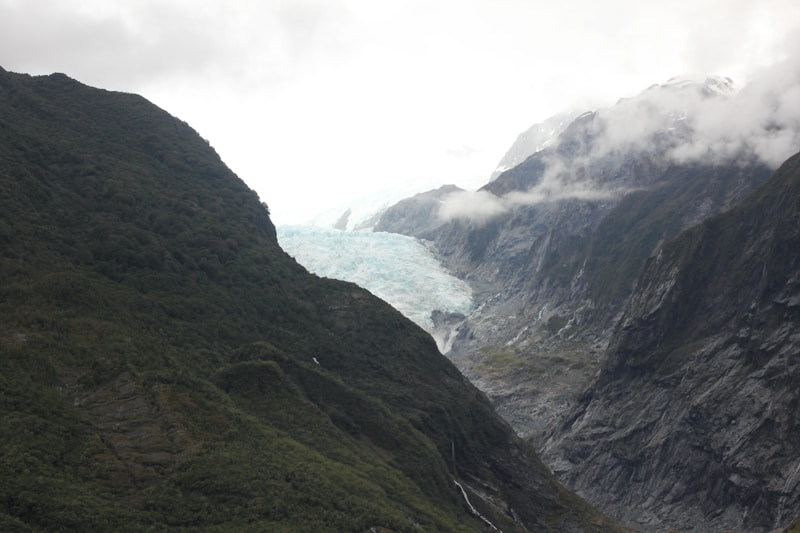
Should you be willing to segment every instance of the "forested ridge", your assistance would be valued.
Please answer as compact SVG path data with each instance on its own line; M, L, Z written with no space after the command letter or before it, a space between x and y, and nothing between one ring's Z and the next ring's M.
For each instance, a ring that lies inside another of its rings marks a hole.
M193 129L138 96L89 88L61 74L33 78L0 70L0 357L4 366L0 381L0 530L364 531L374 527L397 531L475 531L487 526L469 512L453 480L462 482L478 510L505 531L613 531L617 527L557 483L531 450L492 410L488 402L437 350L432 339L390 307L355 285L312 277L279 248L265 203L226 167L211 147Z

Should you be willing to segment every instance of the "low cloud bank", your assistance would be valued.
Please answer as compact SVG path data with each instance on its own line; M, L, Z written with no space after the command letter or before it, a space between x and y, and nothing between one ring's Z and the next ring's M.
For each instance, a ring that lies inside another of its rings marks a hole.
M800 55L771 69L743 89L733 100L713 102L692 115L692 139L674 148L670 154L675 160L682 161L702 160L717 163L743 156L755 156L774 169L800 149Z
M625 188L603 189L583 183L575 183L568 185L553 184L537 186L527 191L515 191L502 196L498 196L485 190L473 191L458 191L444 197L442 205L439 211L439 217L444 220L461 219L470 221L478 225L483 225L492 218L511 211L517 207L573 199L589 201L598 201L610 199L621 196L632 189Z
M489 220L508 211L509 207L507 200L484 190L476 191L458 191L445 196L439 211L439 217L444 220L459 219L466 219L480 225L484 224Z
M662 85L652 86L636 97L621 100L614 106L583 117L565 132L545 157L545 171L531 190L511 192L501 197L485 191L455 193L445 198L439 214L442 219L467 219L479 225L516 207L568 199L601 200L616 197L632 189L619 183L598 183L604 170L623 164L638 153L655 155L665 164L699 162L717 164L756 158L774 169L800 149L800 54L765 71L738 93L730 79L712 76L704 78L675 78Z

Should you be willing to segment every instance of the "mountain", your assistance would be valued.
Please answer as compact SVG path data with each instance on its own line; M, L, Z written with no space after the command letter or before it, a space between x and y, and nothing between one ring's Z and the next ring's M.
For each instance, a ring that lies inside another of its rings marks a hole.
M645 261L661 243L698 222L733 206L770 175L770 167L749 152L737 152L725 159L690 159L678 156L708 140L698 133L709 110L716 111L736 98L730 80L718 77L683 78L650 87L634 98L623 99L611 108L581 114L565 127L551 147L543 148L474 193L452 192L446 195L413 197L387 210L374 229L401 233L432 241L448 268L471 285L476 308L457 328L449 356L474 383L488 393L499 412L521 433L540 445L542 438L572 406L581 390L595 374L611 333Z
M566 111L552 116L540 123L536 123L520 134L515 141L504 155L491 175L488 181L492 181L505 171L517 166L533 154L546 148L552 144L566 127L573 121L577 113Z
M449 269L471 284L477 308L457 328L449 356L469 378L490 396L498 411L541 450L545 461L565 484L611 515L644 531L773 531L797 518L800 492L800 457L797 410L798 249L799 155L779 167L776 155L797 151L800 130L792 95L800 82L794 70L783 79L790 89L756 82L737 93L726 77L676 78L608 108L577 116L552 143L474 193L454 192L438 197L438 210L423 194L390 208L376 228L407 233L433 242ZM797 530L796 521L783 531Z
M62 74L34 77L0 71L0 349L4 372L0 373L0 529L8 531L243 531L485 531L489 521L505 531L619 531L618 527L557 483L532 450L493 411L485 396L468 383L423 331L386 304L354 285L312 276L281 250L265 204L223 164L210 145L188 126L138 96L89 88Z
M377 232L388 232L414 236L426 235L440 227L439 211L445 199L454 193L465 192L464 190L454 185L445 185L437 189L419 193L395 203L391 208L380 213L372 229Z
M549 438L545 454L570 486L618 517L645 529L660 525L691 531L770 531L796 518L800 504L800 430L798 385L800 373L800 154L789 159L772 177L741 204L690 229L663 245L648 259L612 337L599 374L562 425Z

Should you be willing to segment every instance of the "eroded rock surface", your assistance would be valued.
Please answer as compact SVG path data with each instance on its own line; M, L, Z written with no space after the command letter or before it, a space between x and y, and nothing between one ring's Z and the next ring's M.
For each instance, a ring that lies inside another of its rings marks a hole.
M800 507L800 356L800 156L793 157L744 204L685 233L649 260L610 344L600 374L563 425L549 436L542 453L561 479L607 511L646 530L665 530L669 527L689 531L741 530L766 532L790 522Z

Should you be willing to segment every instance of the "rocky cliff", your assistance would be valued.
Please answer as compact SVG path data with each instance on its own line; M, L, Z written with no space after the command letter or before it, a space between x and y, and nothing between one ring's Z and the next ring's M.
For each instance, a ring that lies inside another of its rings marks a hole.
M770 174L769 167L750 156L711 162L681 160L671 155L679 147L693 142L692 108L731 98L730 80L710 78L697 83L681 80L652 88L609 109L583 114L571 122L552 144L501 175L475 194L459 193L438 196L439 210L429 196L419 196L386 211L376 229L405 233L433 241L447 266L470 283L478 304L476 311L457 327L449 357L490 396L498 409L519 431L537 442L568 408L595 371L609 337L644 262L662 242L703 219L730 208Z
M648 530L667 531L668 527L694 531L739 530L756 532L769 531L791 521L800 507L800 397L797 386L800 376L800 154L787 161L762 187L731 211L709 219L662 246L649 258L612 338L601 371L566 421L548 437L543 452L563 480L618 517Z

